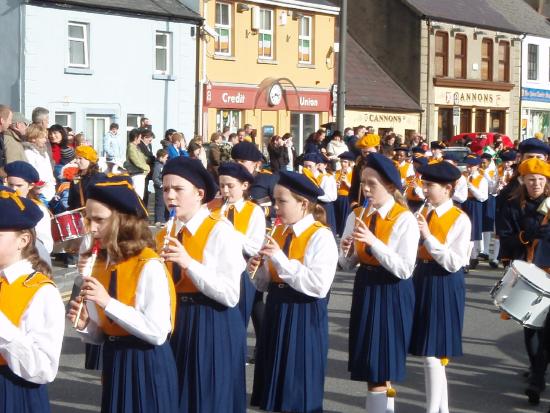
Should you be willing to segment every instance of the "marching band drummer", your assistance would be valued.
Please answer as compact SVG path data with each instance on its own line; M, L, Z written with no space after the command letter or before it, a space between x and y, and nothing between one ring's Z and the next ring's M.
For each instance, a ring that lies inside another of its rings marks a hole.
M411 336L414 308L414 291L411 277L415 266L419 237L418 225L414 216L408 209L401 193L401 178L393 162L380 154L374 153L368 155L361 179L363 192L371 207L369 213L364 213L363 208L356 208L348 218L341 244L340 264L346 269L354 268L358 261L360 265L355 278L350 318L348 369L351 373L351 379L368 383L366 405L368 413L380 413L393 412L395 391L391 387L390 381L400 381L405 378L406 360ZM349 249L353 247L353 254L348 258Z
M37 246L38 251L40 256L47 264L51 266L51 260L50 255L53 249L53 240L51 230L51 215L48 209L34 194L33 190L39 181L39 175L36 169L29 163L22 161L15 161L5 165L4 169L7 175L7 186L16 191L20 197L27 198L33 201L39 207L43 214L43 216L35 227Z
M550 166L546 161L536 158L531 158L521 163L518 168L520 186L516 190L508 201L502 204L499 217L500 224L497 229L497 234L500 239L500 258L505 266L509 265L511 261L517 259L532 262L542 268L550 267L550 227L546 222L545 212L539 209L550 194L548 179L550 179ZM545 373L548 360L546 359L544 337L550 333L548 321L542 330L524 328L524 335L526 348L530 364L529 384L525 391L530 403L539 404L540 394L545 387Z
M350 213L349 192L351 185L354 164L355 156L352 151L346 151L337 156L340 160L340 170L336 171L335 178L337 185L337 198L334 204L335 215L336 221L337 235L340 236L342 235L347 217Z
M147 224L147 211L130 182L123 179L106 178L90 185L87 192L86 215L90 225L90 231L95 243L99 243L100 249L97 261L91 270L92 276L84 276L81 295L70 302L67 318L75 325L83 340L98 344L103 343L101 412L177 412L177 377L174 357L168 341L174 323L176 302L173 283L165 267L154 250L154 241ZM79 308L82 300L86 301L79 315Z
M471 247L471 253L469 265L469 269L475 269L478 264L478 254L480 250L479 244L481 243L482 235L482 212L483 214L482 203L488 198L488 183L484 176L479 172L479 166L481 162L481 158L474 154L469 154L464 160L467 166L467 179L468 197L462 207L469 217L471 222Z
M423 189L430 208L424 208L417 218L421 240L418 255L418 262L413 274L413 281L416 295L412 337L409 352L414 355L424 357L424 364L426 391L427 413L442 412L449 412L445 366L448 358L462 356L462 331L464 319L465 297L464 266L468 264L469 257L468 253L471 230L470 220L462 210L453 205L452 194L456 182L461 176L460 170L446 161L420 167L423 180Z
M176 221L174 226L175 230L168 238L169 244L164 248L166 228L157 233L157 244L174 280L178 299L176 325L170 342L175 356L179 382L179 413L215 412L241 413L246 411L245 355L246 344L246 334L243 321L237 306L240 294L241 276L246 266L242 253L243 249L242 241L228 221L210 212L206 206L217 194L217 186L212 176L197 159L178 157L167 162L163 169L163 183L165 204L170 210L175 208Z
M0 186L0 268L0 404L3 413L46 413L50 412L46 383L53 381L57 373L65 325L64 318L65 309L59 293L51 278L51 268L39 257L35 244L35 227L44 215L37 205L30 200L20 197L9 188Z
M268 290L265 319L259 339L251 405L268 411L306 413L322 412L323 406L324 382L328 351L328 294L335 274L338 257L337 246L331 233L324 223L324 210L317 202L323 191L304 175L286 171L280 173L280 178L275 190L276 212L283 225L277 226L272 237L267 235L268 242L259 253L266 258L262 266L260 257L253 257L248 264L249 272L258 268L254 281L258 289Z
M243 255L246 260L251 257L257 255L263 244L265 238L266 228L264 213L260 206L248 200L245 200L245 196L254 178L243 165L233 162L225 162L220 165L218 169L220 192L226 203L218 210L212 212L223 214L232 224L243 246ZM244 323L247 329L252 309L256 290L249 277L248 273L244 272L241 278L241 284L239 306ZM259 330L255 333L259 336Z

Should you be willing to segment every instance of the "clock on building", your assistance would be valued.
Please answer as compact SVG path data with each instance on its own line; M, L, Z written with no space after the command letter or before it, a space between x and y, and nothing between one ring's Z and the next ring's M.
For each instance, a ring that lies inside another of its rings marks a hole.
M283 91L281 86L279 83L275 83L270 87L268 95L268 102L270 106L276 106L281 103Z

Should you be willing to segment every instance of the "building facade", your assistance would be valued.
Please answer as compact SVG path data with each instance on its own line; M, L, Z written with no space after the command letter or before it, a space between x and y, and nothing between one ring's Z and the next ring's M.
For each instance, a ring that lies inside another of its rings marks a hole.
M0 67L0 102L9 104L17 111L23 112L29 117L34 107L41 106L50 110L50 124L57 123L83 132L96 149L101 152L103 137L112 121L120 124L121 146L126 147L126 130L138 126L141 118L145 116L152 122L155 135L160 138L168 127L183 131L186 136L192 136L195 126L195 109L197 34L202 18L175 0L166 2L170 7L158 8L153 1L118 1L115 6L107 0L90 1L68 0L61 8L56 1L21 2L14 7L0 11L0 36L14 40L9 47L2 46L2 63Z
M256 142L265 152L270 136L292 132L296 149L301 151L305 139L321 125L332 120L332 91L334 83L334 68L337 63L334 47L334 29L339 9L326 0L296 1L270 0L240 1L227 1L201 1L201 13L205 20L202 37L200 57L200 87L202 91L199 104L202 110L200 132L206 137L228 126L232 132L250 123L257 132Z

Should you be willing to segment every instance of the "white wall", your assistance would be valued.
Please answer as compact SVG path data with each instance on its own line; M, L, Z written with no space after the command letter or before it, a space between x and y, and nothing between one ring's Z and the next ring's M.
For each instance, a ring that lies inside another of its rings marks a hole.
M550 90L550 39L531 36L526 36L522 45L522 87L529 88ZM534 44L538 45L538 80L528 80L528 44Z
M20 43L21 38L20 33L20 0L0 0L0 100L0 104L9 104L15 111L19 111L20 93L19 84L18 80L20 75L20 61L19 57Z
M113 121L118 122L123 133L126 129L126 114L144 114L153 122L153 130L157 138L154 144L156 148L166 129L173 128L183 132L186 137L192 137L194 128L195 106L195 80L196 38L191 36L192 24L78 11L32 6L25 6L26 26L25 48L26 52L25 88L25 108L28 116L35 106L45 106L51 111L50 124L54 121L54 112L75 112L75 131L84 131L86 114L100 114L113 115ZM64 74L68 59L67 25L69 21L88 23L90 27L90 65L91 75ZM156 30L173 32L173 81L153 79L155 34Z

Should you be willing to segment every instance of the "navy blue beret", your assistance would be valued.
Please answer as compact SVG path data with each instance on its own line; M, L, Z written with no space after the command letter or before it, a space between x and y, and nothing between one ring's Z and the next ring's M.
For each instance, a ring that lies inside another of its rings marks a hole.
M8 177L17 177L25 180L30 183L37 183L40 179L38 171L29 163L24 161L15 161L5 165L5 172Z
M464 162L468 165L473 165L471 166L479 165L481 162L481 158L477 155L473 154L469 154L464 158Z
M234 162L224 162L219 166L218 171L218 176L229 176L237 179L242 182L248 182L252 184L254 181L254 176L242 165L238 163Z
M318 202L318 197L324 195L324 191L316 185L309 179L305 175L289 171L281 171L280 174L278 184L288 189L294 193L304 197L312 202Z
M139 217L144 218L148 216L148 212L141 199L136 192L129 176L117 176L111 177L103 176L87 187L87 198L98 201L124 214L135 215Z
M44 215L42 211L35 202L29 199L21 197L15 191L8 187L0 186L0 211L3 211L0 215L0 230L21 230L34 228L43 217Z
M210 202L215 196L218 190L217 185L213 177L204 167L200 160L181 156L170 160L164 165L162 173L163 177L170 174L179 176L189 181L196 187L205 191L204 199L201 201L204 203Z
M492 160L493 158L491 154L487 153L482 153L480 157L482 158L480 159L483 159Z
M517 152L513 150L507 150L500 153L500 159L504 162L508 161L512 161L516 160L517 156Z
M310 152L312 153L308 153L304 154L303 158L303 162L307 161L317 163L325 163L326 161L321 154L320 154L316 152Z
M337 156L342 160L354 161L356 160L356 156L353 152L349 151L346 151Z
M432 150L439 149L444 149L447 147L445 143L440 141L433 141L430 143L430 147Z
M256 146L256 145L250 142L243 141L233 146L231 153L231 157L235 160L253 161L254 162L262 161L263 157L262 153L260 151Z
M394 151L401 151L406 152L408 153L410 149L406 144L402 144L394 148Z
M415 153L425 154L426 151L420 146L416 146L411 148L411 152L414 154Z
M374 169L388 181L394 185L399 191L402 191L401 177L399 172L396 167L393 161L389 159L385 156L379 153L371 153L367 156L366 161L367 167Z
M422 176L422 181L427 181L439 183L452 183L456 181L460 178L461 174L460 170L455 166L448 162L439 162L435 163L429 164L423 166L418 169L418 171Z
M412 162L415 163L416 163L420 166L427 165L428 163L428 158L427 158L424 156L416 156L412 158Z
M534 138L530 138L525 140L520 143L518 149L521 154L528 153L537 153L546 155L550 154L550 146L544 142L538 139Z
M452 161L457 162L461 161L463 159L463 155L462 157L461 153L453 151L443 152L443 159Z

